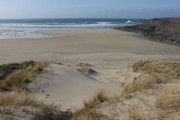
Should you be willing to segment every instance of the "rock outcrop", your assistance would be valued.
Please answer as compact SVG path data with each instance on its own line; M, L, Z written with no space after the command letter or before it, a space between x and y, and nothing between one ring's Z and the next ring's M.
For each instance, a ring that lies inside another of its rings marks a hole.
M117 28L116 29L132 32L139 33L143 35L143 36L148 38L152 40L164 42L171 43L178 45L180 45L180 17L172 18L156 18L149 21L147 21L140 25L130 26L128 26Z

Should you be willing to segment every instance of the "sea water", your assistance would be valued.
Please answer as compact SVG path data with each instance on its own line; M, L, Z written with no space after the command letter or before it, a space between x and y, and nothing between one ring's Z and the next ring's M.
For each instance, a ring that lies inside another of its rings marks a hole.
M48 35L40 34L36 33L36 31L43 30L54 30L73 29L110 29L118 27L128 26L140 24L145 20L139 19L89 19L85 19L81 18L77 19L73 18L75 19L0 19L0 39L7 39L26 38L43 38L60 37L60 35L58 36Z

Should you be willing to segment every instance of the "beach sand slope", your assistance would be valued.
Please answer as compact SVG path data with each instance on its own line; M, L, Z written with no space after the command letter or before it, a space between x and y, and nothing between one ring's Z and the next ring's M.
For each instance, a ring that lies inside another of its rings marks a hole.
M72 68L57 64L52 64L47 68L49 72L46 74L42 76L37 77L33 82L28 85L27 89L41 100L46 101L44 102L49 103L62 104L62 107L70 108L75 107L79 107L83 105L83 101L90 98L91 97L98 91L102 89L104 89L107 93L112 95L120 91L121 88L120 88L116 86L110 85L100 82L95 79L84 74Z

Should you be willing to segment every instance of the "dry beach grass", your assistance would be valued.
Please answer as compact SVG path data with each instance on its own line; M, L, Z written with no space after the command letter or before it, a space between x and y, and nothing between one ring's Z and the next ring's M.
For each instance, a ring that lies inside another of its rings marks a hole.
M51 114L56 111L57 111L57 107L56 106L44 104L43 102L39 101L32 95L18 95L18 93L6 93L8 92L1 94L0 101L0 119L25 119L26 117L30 119L31 118L37 118L42 117L46 118L51 117L49 113L47 112L52 112ZM29 81L31 79L42 72L44 67L47 65L47 62L41 62L27 61L29 62L18 63L14 63L2 65L0 66L2 79L1 79L0 83L0 87L1 91L22 91L22 90Z
M0 99L0 119L5 120L20 120L24 119L45 120L55 120L60 119L61 115L62 112L60 111L59 106L56 106L52 104L45 104L44 102L40 101L39 101L32 95L19 95L11 93L9 93L9 94L1 96Z
M127 84L124 89L124 92L128 93L135 92L141 90L151 89L156 84L174 83L179 83L180 81L180 63L171 62L167 62L151 61L140 61L136 63L132 66L134 72L141 72L141 75L134 79L134 80L131 84Z
M165 118L172 120L178 120L180 117L180 87L178 87L176 88L166 89L161 92L157 97L155 105L156 105L156 107L160 109L159 117L160 116L162 118L167 119Z
M64 113L60 110L60 106L44 103L43 101L39 101L33 94L30 95L25 93L27 83L35 77L40 74L44 72L43 68L49 64L50 63L42 61L38 62L30 61L28 62L7 64L0 66L1 70L2 69L7 72L1 72L5 79L2 79L0 82L1 95L0 96L0 119L6 120L10 120L14 119L18 120L25 119L46 120L50 120L65 119L70 117L72 113Z
M110 119L108 118L121 120L123 116L127 116L123 119L136 120L155 119L178 120L180 111L179 100L180 102L179 93L180 93L179 89L180 83L179 85L179 80L180 64L175 62L148 61L140 61L131 66L135 72L142 72L140 76L134 79L132 83L125 86L121 94L114 96L107 97L101 92L94 96L93 99L84 102L84 107L74 113L74 119L77 120L89 119L92 120L97 120ZM166 84L176 84L178 88L166 88ZM158 84L164 87L160 91L153 87ZM110 111L109 113L104 113L108 106L113 106ZM110 115L110 112L116 113L117 117ZM150 103L145 99L149 97L151 102ZM152 90L154 93L148 93L148 90ZM103 101L100 103L102 97ZM143 75L147 73L149 75Z
M179 93L179 86L176 88L169 88L163 87L163 89L159 91L154 86L160 83L162 86L166 86L166 84L174 84L179 85L179 76L180 64L177 62L146 61L140 61L131 66L134 72L141 72L141 75L135 78L134 79L131 84L125 85L121 93L114 96L109 96L105 95L104 90L101 90L94 95L91 99L84 101L84 105L82 108L75 110L71 119L71 112L66 111L66 112L61 111L59 106L42 102L32 95L20 94L14 93L10 93L2 94L0 98L0 115L2 119L22 119L27 117L30 119L40 119L44 120L48 119L57 120L61 119L88 120L115 119L119 118L120 119L125 116L126 119L133 120L154 119L152 118L161 119L174 120L178 120L179 116L179 100L180 102ZM1 81L0 85L5 82L9 86L3 86L2 88L6 87L9 89L1 89L4 90L18 90L27 84L26 80L28 80L38 74L42 73L42 69L47 65L47 62L34 62L34 64L20 70L15 71L7 76L4 81ZM156 92L154 96L155 100L150 106L145 101L145 96L141 98L138 98L138 95L148 94L148 90L152 90ZM109 112L107 112L106 107L110 107L111 108ZM117 117L111 116L113 111ZM17 89L11 89L15 87ZM156 113L153 111L159 111ZM8 87L11 85L12 87Z
M104 90L101 90L99 91L90 99L86 101L84 101L84 106L83 108L76 111L73 115L73 119L76 120L84 120L82 119L92 120L99 119L101 117L99 113L96 111L96 107L98 107L98 105L103 103L104 102L108 100L108 98L106 95L105 97Z
M4 71L7 71L7 77L6 75L5 79L0 80L0 90L3 91L18 90L22 90L24 88L25 84L29 82L30 78L31 79L42 72L44 67L49 63L45 62L39 62L29 61L31 62L27 62L12 64L8 64L0 66L0 68L4 68ZM26 66L22 66L25 64L27 63L27 65ZM19 67L16 68L15 65Z

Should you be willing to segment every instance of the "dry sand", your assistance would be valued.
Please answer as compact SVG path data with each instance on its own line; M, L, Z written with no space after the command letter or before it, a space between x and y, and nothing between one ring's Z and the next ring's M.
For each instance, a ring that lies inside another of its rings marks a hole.
M56 64L52 64L48 69L49 73L46 74L40 77L37 77L32 83L28 85L28 89L29 89L31 93L35 93L33 94L39 97L38 98L46 102L51 103L57 104L61 104L61 107L65 108L69 108L82 107L83 103L83 101L88 99L93 96L96 92L102 89L106 90L108 94L112 95L120 91L120 88L115 86L110 85L100 82L93 78L83 74L80 72L72 68L61 65Z
M37 78L34 82L29 85L29 89L40 99L42 99L47 102L51 102L64 104L68 108L73 106L77 107L82 105L84 99L86 99L93 95L96 90L103 88L106 90L108 94L112 94L116 92L120 91L121 87L121 83L129 81L133 79L138 74L132 74L130 68L126 68L135 62L141 60L150 59L154 60L180 61L180 47L164 43L156 42L141 38L137 35L133 33L123 32L117 30L105 29L100 30L67 30L45 31L37 31L40 33L54 35L63 35L63 37L55 38L38 39L0 40L0 64L12 62L19 62L29 60L42 60L53 61L56 63L62 63L63 65L56 64L52 64L48 69L49 73ZM98 74L90 74L86 75L76 70L79 69L94 70Z

